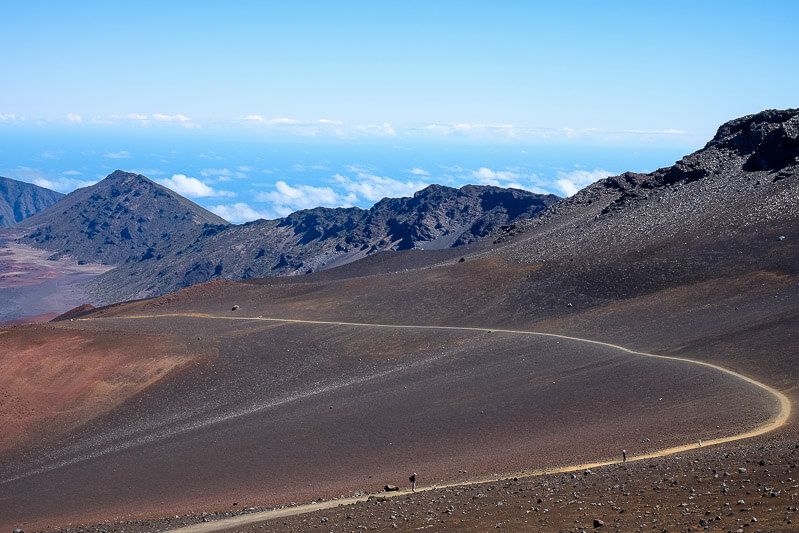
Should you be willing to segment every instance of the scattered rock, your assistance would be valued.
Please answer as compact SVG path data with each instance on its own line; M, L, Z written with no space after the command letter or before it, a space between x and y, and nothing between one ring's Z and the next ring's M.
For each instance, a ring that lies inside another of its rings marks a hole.
M241 307L238 305L233 305L231 310L234 311L238 310Z
M596 528L600 528L604 526L606 524L600 519L594 519L593 522L593 527Z
M384 491L387 492L395 491L399 491L399 487L390 484L386 484L384 488Z

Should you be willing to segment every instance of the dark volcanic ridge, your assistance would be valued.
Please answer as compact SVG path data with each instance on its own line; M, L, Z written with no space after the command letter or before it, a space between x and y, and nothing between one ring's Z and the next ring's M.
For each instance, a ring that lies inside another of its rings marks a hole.
M13 225L48 208L65 196L63 194L32 184L11 179L0 176L0 228Z
M385 198L369 209L351 208L318 208L296 212L282 219L257 221L242 225L232 225L190 201L140 175L116 171L97 184L75 191L50 209L26 220L19 228L27 233L19 241L52 251L55 257L70 256L82 262L114 265L115 269L92 282L92 291L101 303L157 295L216 278L237 279L306 273L350 262L380 251L414 249L438 249L464 245L478 240L505 225L529 218L557 201L559 197L490 186L465 186L459 189L432 185L408 198Z
M95 281L97 291L113 300L158 295L197 283L219 278L238 280L273 276L303 274L345 264L381 251L420 249L443 249L475 242L503 226L530 218L558 200L556 196L488 186L465 186L459 189L432 185L410 197L383 199L370 209L350 208L318 208L296 212L282 219L257 221L242 225L208 227L196 240L184 248L174 248L162 257L124 265Z

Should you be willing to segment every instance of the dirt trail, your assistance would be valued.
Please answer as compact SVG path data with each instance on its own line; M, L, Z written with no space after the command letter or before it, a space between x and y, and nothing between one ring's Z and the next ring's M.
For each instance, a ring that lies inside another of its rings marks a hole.
M667 356L636 351L614 344L571 336L520 330L461 326L401 325L258 317L220 316L198 313L169 313L170 314L135 315L123 317L89 318L78 320L128 320L176 317L239 321L263 321L285 323L314 324L380 328L446 330L490 332L559 338L608 347L635 356L677 361L702 366L728 375L767 392L777 401L779 409L769 420L751 430L724 437L667 448L650 453L628 456L627 462L639 461L668 456L700 448L752 438L775 430L787 424L791 411L791 401L785 394L766 384L739 373L715 364L674 356ZM201 533L229 529L248 524L353 504L367 500L369 496L362 496L301 505L242 515L216 521L188 526L173 531L181 533ZM417 488L417 493L443 488L472 485L514 478L526 478L556 473L565 473L621 463L621 459L607 459L589 463L559 466L547 469L528 471L497 477L477 479L449 484L441 484ZM388 498L406 495L408 490L378 496Z

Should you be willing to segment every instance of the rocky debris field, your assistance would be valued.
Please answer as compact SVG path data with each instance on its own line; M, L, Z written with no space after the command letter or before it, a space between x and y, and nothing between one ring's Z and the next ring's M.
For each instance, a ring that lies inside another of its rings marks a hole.
M775 437L763 437L744 443L725 445L685 454L576 472L442 489L386 498L373 498L367 502L253 524L234 531L394 531L444 530L475 531L501 530L586 531L727 531L731 532L794 531L799 527L799 444L793 432ZM163 531L181 526L264 510L236 502L228 510L150 521L146 520L63 529L72 532L128 532Z

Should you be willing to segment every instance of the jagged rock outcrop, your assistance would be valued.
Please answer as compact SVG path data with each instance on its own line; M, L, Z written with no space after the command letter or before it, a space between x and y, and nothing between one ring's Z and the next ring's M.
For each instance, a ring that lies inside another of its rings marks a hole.
M409 197L383 199L371 208L318 208L299 211L277 220L260 220L237 226L209 226L193 241L184 247L176 248L150 262L128 262L94 281L95 291L111 300L160 294L201 282L216 278L239 279L298 274L329 268L359 259L380 251L414 249L439 249L475 242L506 224L532 217L560 198L553 195L542 195L520 190L468 185L458 189L433 184Z

